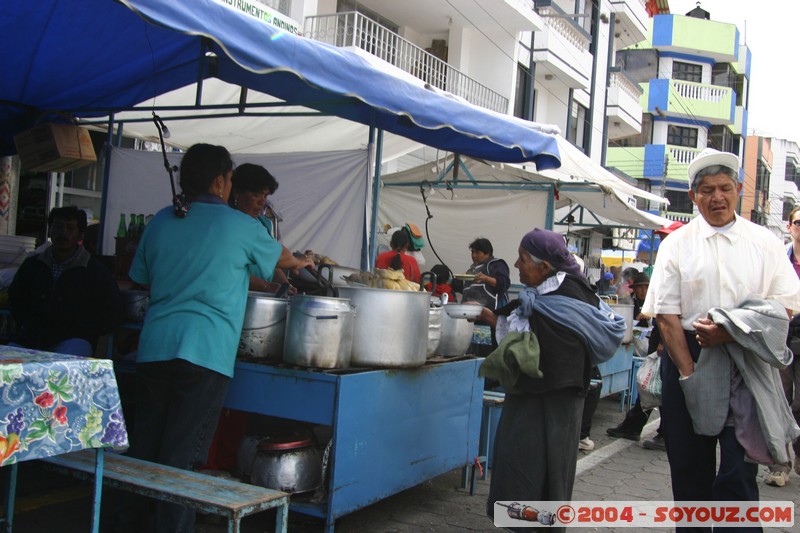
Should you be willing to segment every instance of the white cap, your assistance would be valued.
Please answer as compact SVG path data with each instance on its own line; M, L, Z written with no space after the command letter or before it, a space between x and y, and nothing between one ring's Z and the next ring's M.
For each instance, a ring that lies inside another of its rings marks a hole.
M739 158L735 154L728 152L721 152L712 148L705 148L690 163L688 169L688 177L690 186L693 186L697 174L702 170L708 167L718 165L724 166L730 168L738 174L740 166Z

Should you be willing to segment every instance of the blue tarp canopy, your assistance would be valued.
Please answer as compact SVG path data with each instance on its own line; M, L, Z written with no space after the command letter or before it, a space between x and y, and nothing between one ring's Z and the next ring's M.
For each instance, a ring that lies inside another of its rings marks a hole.
M38 0L30 2L17 2L0 11L5 46L0 81L0 154L16 153L12 136L42 121L75 117L101 117L153 99L159 95L213 77L282 99L290 105L299 105L387 131L436 148L499 162L534 161L540 170L559 166L556 138L537 130L535 125L472 105L378 69L353 52L289 34L227 5L224 0L165 1L161 0Z

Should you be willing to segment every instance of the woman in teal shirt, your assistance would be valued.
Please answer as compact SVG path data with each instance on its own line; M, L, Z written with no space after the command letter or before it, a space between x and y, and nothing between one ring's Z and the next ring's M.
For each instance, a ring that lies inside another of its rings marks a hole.
M133 281L150 287L150 303L141 333L137 357L137 398L135 424L128 455L188 470L205 462L233 369L243 322L251 267L270 274L279 262L282 248L256 220L227 206L233 170L232 158L224 147L198 143L188 149L181 162L180 185L183 192L175 207L162 209L149 224L141 238L129 274ZM158 502L152 514L131 502L126 526L135 531L141 530L135 519L153 515L156 532L194 531L194 511L177 505Z

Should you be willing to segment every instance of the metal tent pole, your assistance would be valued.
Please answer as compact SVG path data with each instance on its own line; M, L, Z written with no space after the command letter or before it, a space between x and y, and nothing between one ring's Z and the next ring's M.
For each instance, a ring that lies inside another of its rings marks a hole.
M556 186L552 185L554 186L549 187L547 193L548 191L547 201L545 223L545 228L552 231L554 228L555 195Z
M98 234L98 241L97 246L98 254L102 255L106 254L103 244L104 242L104 228L108 221L106 220L108 197L108 190L110 178L110 164L112 148L114 141L113 131L115 119L113 112L109 116L107 132L107 138L105 148L105 155L103 179L103 191L101 199L100 226ZM116 139L121 139L121 130Z
M372 209L370 222L369 253L366 266L362 258L362 271L365 265L369 271L375 262L377 246L376 242L377 228L378 209L380 197L381 179L381 168L383 141L383 129L377 128L377 138L375 144L375 167L373 180L372 199ZM372 132L372 126L370 131Z

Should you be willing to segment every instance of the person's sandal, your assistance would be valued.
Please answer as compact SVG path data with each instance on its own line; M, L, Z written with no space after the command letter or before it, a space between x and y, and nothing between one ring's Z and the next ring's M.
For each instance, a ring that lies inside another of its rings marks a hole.
M770 486L781 487L785 486L789 481L789 475L787 472L779 471L770 471L765 479L765 483Z

